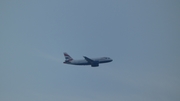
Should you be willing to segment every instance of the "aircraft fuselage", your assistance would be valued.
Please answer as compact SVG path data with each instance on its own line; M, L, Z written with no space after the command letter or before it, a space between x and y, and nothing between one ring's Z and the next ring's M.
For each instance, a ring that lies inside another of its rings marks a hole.
M64 63L66 64L77 65L91 65L93 67L98 67L100 63L107 63L113 61L111 58L107 57L96 58L92 58L92 59L85 56L84 55L84 59L79 60L75 60L70 57L67 53L64 53L64 55L66 59Z

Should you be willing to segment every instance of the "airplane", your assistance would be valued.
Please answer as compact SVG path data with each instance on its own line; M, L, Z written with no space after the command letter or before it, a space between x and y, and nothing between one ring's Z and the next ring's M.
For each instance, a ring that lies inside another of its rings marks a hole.
M98 67L100 63L107 63L113 61L111 58L107 57L93 58L92 59L85 56L82 56L85 58L81 60L74 60L71 56L66 53L64 53L65 61L63 62L64 64L79 65L91 65L91 67Z

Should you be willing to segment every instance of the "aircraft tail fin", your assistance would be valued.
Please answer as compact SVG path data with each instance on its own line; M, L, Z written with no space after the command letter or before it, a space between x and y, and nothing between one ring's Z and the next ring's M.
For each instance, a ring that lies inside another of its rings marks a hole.
M65 62L69 62L73 60L73 59L69 54L65 53L64 52Z

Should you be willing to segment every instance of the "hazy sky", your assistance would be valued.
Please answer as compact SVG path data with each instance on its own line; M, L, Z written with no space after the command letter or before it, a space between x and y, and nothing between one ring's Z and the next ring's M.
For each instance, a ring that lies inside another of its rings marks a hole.
M180 1L176 0L1 0L0 3L0 85L0 100L3 101L180 101L180 15ZM64 59L63 52L67 52L75 59L82 59L82 56L95 57L107 56L112 58L113 62L106 64L102 64L97 68L93 68L89 66L76 66L63 64Z

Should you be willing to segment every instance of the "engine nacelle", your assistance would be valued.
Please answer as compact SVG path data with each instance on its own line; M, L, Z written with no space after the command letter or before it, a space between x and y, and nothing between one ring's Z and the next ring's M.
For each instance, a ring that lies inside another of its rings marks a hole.
M91 67L98 67L99 66L99 62L98 61L94 61L91 65Z

